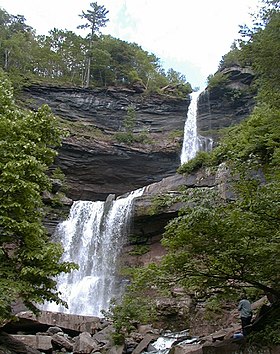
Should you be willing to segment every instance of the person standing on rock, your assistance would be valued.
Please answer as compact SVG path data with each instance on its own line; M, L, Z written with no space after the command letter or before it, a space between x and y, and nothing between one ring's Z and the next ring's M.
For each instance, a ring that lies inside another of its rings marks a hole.
M243 336L246 336L248 333L248 331L246 327L251 324L252 316L252 310L250 301L245 297L243 297L240 301L238 305L238 309L240 313L240 314L242 329Z

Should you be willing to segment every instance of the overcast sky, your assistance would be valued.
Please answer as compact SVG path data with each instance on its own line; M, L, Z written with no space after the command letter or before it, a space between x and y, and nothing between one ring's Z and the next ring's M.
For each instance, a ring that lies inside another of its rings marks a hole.
M152 52L161 59L161 64L166 70L171 67L175 70L184 74L193 87L203 88L206 84L206 79L209 74L213 74L217 69L222 56L228 52L233 41L238 38L239 25L250 23L250 14L256 10L259 0L141 0L100 0L96 2L109 10L109 22L102 32L129 42L135 42L148 52ZM90 8L90 0L0 0L0 6L10 14L16 15L20 14L25 16L27 24L33 27L37 34L47 34L50 29L56 28L71 30L83 34L85 32L77 31L76 27L83 22L78 15Z

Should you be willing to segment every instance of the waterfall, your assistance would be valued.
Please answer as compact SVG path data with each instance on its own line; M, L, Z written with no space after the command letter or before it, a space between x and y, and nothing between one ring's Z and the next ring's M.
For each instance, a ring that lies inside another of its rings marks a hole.
M73 261L79 265L79 270L73 271L69 274L60 275L57 279L58 285L58 291L61 292L61 298L68 303L68 309L60 305L53 303L48 303L43 306L43 310L83 315L89 315L100 316L103 309L107 311L111 299L119 297L122 293L123 287L120 280L117 275L117 269L120 252L125 242L128 231L133 202L134 198L142 195L144 188L132 192L125 198L119 198L115 201L108 197L106 202L77 201L73 203L69 216L67 220L59 224L54 235L55 241L61 242L64 249L63 261Z
M184 130L184 137L182 150L181 155L181 164L183 164L195 157L198 151L212 151L213 140L211 138L202 136L197 133L197 107L200 94L202 94L203 90L191 93L191 102L188 111L187 119L186 120Z

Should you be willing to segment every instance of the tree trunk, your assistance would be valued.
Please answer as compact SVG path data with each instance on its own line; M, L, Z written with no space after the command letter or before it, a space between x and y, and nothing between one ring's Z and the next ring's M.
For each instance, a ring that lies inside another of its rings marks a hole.
M5 49L4 56L4 70L6 71L8 70L9 62L10 51L9 49Z
M91 58L92 53L91 53L93 45L93 40L94 32L92 27L92 29L91 36L89 45L88 58L86 68L85 78L85 82L84 87L87 88L89 87L90 80Z

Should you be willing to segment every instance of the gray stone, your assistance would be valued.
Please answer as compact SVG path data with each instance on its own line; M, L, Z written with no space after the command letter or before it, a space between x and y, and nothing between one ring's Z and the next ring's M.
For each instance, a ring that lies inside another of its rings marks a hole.
M158 337L154 335L147 333L149 334L146 334L142 341L141 341L133 351L132 354L139 354L147 348L152 341L153 341Z
M54 334L51 339L51 341L53 345L54 348L65 348L66 350L71 352L73 349L73 343L69 340L63 336L58 334Z
M25 344L21 341L15 338L15 337L4 332L0 332L0 353L3 354L41 354L41 352Z
M174 173L179 165L182 137L172 138L170 134L175 131L183 132L189 101L188 97L183 99L160 94L146 95L139 93L139 89L114 88L94 89L88 89L32 85L23 89L21 98L29 108L37 108L43 104L48 104L54 113L64 120L68 124L72 122L79 123L80 127L84 127L84 134L74 132L64 140L54 165L60 167L65 174L68 187L68 196L74 200L105 200L108 194L113 193L117 196L157 181ZM122 129L128 106L133 106L136 112L136 124L134 128L134 133L147 132L153 143L138 143L130 146L118 143L111 137ZM98 129L102 132L103 136L94 135L93 129Z
M88 332L82 332L76 340L73 346L73 353L76 354L88 354L99 350L99 347L97 343L91 336Z
M46 332L52 335L53 335L57 333L62 332L61 328L57 327L49 327Z
M92 338L98 342L98 343L102 345L106 345L106 346L110 343L112 338L112 334L114 331L114 329L112 325L109 325L107 326L93 335Z
M115 345L113 346L106 351L106 354L122 354L124 350L124 345Z
M48 351L52 350L51 336L31 335L12 335L13 337L26 345L31 347L40 351Z
M12 323L15 332L17 328L33 328L40 327L42 324L60 328L64 331L65 330L70 330L78 332L86 331L92 334L101 328L100 320L98 317L77 315L46 311L41 311L39 315L36 315L30 311L25 311L17 314L18 321Z
M256 93L252 86L254 78L254 74L250 67L244 68L237 66L232 67L219 70L227 79L226 83L212 88L207 87L203 94L200 95L198 103L197 118L197 125L199 134L203 136L209 136L216 140L218 131L222 128L228 127L239 123L247 117L251 112L255 104L255 98Z

